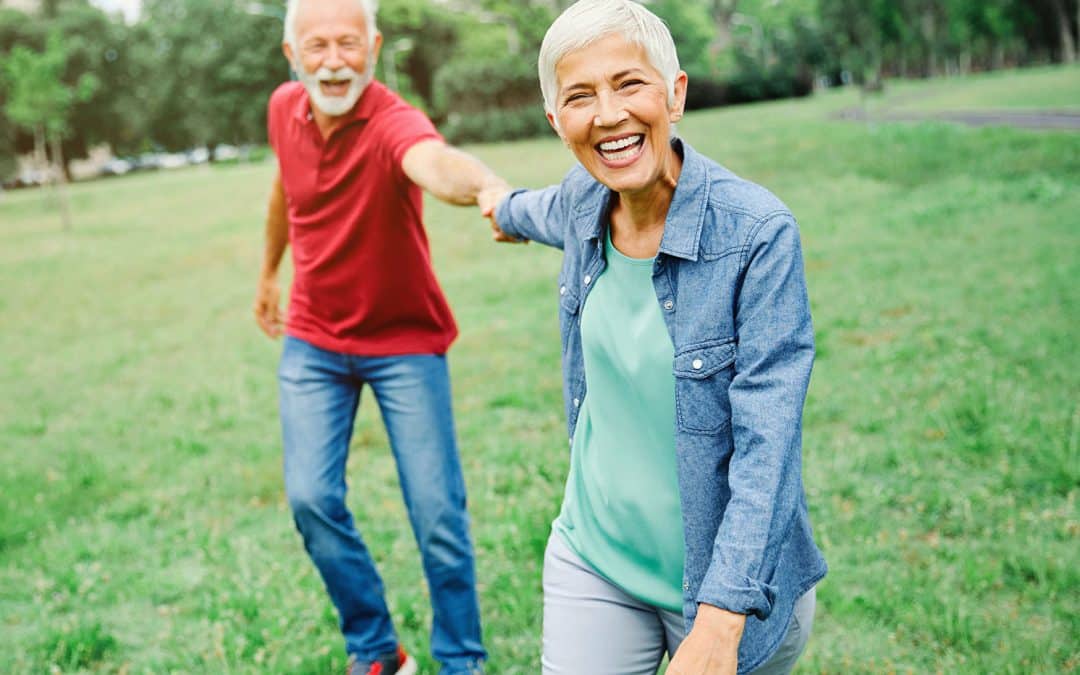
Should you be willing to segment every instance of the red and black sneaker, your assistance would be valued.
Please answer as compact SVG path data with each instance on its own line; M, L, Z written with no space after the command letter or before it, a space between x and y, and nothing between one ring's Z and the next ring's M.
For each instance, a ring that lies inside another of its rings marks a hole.
M355 656L350 656L345 675L416 675L417 667L415 660L408 656L404 649L399 646L396 652L384 655L371 662L357 660Z

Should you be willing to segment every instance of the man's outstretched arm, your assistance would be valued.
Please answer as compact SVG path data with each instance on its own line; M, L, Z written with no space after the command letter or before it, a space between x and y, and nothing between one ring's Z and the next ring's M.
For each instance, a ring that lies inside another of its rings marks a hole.
M442 201L461 206L478 205L483 209L488 206L484 198L489 195L502 195L510 191L510 185L474 156L437 140L432 139L416 143L403 155L402 168L409 179ZM498 228L493 227L493 237L496 241L509 242L520 241L502 233Z
M279 171L275 177L270 194L265 229L265 245L262 265L259 276L253 311L259 327L271 338L278 338L284 332L284 322L280 309L280 289L278 283L278 269L288 243L288 221L286 201Z
M412 181L441 200L452 204L465 206L477 204L477 197L481 191L499 186L509 188L508 184L478 159L439 140L430 139L416 143L403 156L402 169Z

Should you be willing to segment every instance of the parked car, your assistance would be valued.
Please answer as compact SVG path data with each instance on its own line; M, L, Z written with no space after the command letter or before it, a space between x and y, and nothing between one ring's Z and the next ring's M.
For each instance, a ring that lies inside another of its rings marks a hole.
M135 167L133 162L129 160L120 158L112 158L104 163L101 167L100 172L102 176L117 176L124 175L132 171Z

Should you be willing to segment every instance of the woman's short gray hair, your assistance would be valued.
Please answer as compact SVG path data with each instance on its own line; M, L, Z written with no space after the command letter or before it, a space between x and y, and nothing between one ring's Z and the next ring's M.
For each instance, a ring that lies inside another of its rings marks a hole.
M284 21L284 42L297 49L295 27L296 17L299 7L304 0L288 0ZM364 10L368 33L368 40L373 40L377 32L376 17L378 6L378 0L353 0Z
M671 33L661 19L637 2L630 0L580 0L564 11L550 26L541 45L538 62L538 73L546 110L554 116L558 89L556 68L560 60L569 53L583 48L612 34L622 35L628 42L642 46L649 61L659 72L667 85L669 103L674 100L674 84L679 71L679 62Z

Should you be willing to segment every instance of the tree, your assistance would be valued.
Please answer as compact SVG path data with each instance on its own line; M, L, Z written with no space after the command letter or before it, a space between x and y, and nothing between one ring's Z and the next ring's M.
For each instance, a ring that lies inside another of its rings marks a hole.
M66 160L85 156L90 148L106 143L115 153L124 154L139 150L146 133L147 122L145 100L138 97L139 81L148 76L146 65L140 58L140 30L126 25L116 17L111 17L93 6L76 3L65 3L58 6L56 15L45 23L48 29L63 36L67 57L63 81L73 85L85 74L90 73L99 83L92 96L73 105L70 117L70 132L65 138L63 149Z
M738 0L709 0L708 4L715 28L715 37L713 45L714 53L718 53L730 46L732 39L732 22L738 6Z
M176 151L202 146L212 148L220 143L240 144L265 141L265 116L268 99L275 87L288 78L288 67L281 53L281 24L266 17L247 13L244 2L235 0L147 0L143 5L145 39L142 56L150 77L138 84L144 89L139 97L149 109L147 136L151 144Z
M84 74L75 87L61 81L67 58L60 34L53 33L47 40L44 51L38 52L21 45L14 46L3 64L3 71L8 87L8 99L5 105L5 112L11 121L32 133L34 140L34 151L38 166L47 172L51 184L58 178L62 218L65 230L70 229L71 219L67 198L61 143L63 138L69 131L69 113L75 102L88 99L98 84L92 75ZM58 171L47 171L47 145L51 148Z

